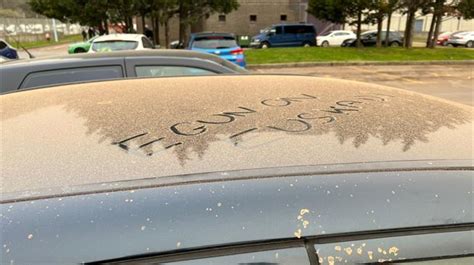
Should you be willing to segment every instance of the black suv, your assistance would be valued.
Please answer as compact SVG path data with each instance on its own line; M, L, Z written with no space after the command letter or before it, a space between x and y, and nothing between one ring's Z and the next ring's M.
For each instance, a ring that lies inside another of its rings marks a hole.
M361 42L363 46L374 46L376 45L377 35L377 31L368 31L361 34ZM390 47L397 47L401 46L403 42L403 38L399 32L389 32L389 38L388 42ZM355 47L356 45L356 39L348 39L343 42L341 46L344 47ZM382 44L385 45L386 31L382 31L381 34Z

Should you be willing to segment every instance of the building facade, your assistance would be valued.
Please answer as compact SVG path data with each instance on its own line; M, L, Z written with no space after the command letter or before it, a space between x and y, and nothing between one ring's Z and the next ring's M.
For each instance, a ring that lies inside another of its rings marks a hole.
M330 23L325 23L318 20L313 17L306 12L308 5L308 0L238 0L240 7L236 10L228 14L222 14L216 13L201 21L195 24L191 28L191 32L199 32L203 31L214 32L224 32L233 33L237 35L248 35L252 36L258 34L260 30L273 24L286 23L310 23L315 24L318 33L338 27ZM178 18L173 18L170 22L170 40L176 40L179 38L179 33ZM160 37L162 45L164 44L164 28L160 27ZM142 25L138 25L139 32Z

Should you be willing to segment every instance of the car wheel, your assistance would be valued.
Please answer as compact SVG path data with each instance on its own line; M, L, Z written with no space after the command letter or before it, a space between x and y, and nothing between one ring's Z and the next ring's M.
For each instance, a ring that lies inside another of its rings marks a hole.
M86 51L86 50L82 48L78 48L74 50L74 53L85 53Z
M303 42L303 47L307 47L305 48L309 47L314 46L309 42Z
M466 43L466 47L469 48L470 48L474 47L474 42L473 41L469 41Z
M391 44L390 42L390 47L398 47L401 45L397 42L392 42Z
M323 47L329 47L329 45L328 41L324 41L321 45Z
M263 42L260 44L260 48L265 49L269 48L270 46L271 45L267 42Z

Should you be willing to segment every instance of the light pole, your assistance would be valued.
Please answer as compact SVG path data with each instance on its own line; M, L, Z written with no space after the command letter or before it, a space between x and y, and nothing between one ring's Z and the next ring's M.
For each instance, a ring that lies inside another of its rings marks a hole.
M52 25L53 31L54 41L57 42L58 42L58 36L56 26L56 22L54 18L52 20Z

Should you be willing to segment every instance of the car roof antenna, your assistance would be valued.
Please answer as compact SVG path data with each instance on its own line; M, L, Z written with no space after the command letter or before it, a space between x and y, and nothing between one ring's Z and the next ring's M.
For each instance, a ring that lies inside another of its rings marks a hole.
M36 57L34 56L22 45L20 43L17 39L12 36L10 36L17 44L17 45L25 51L28 55L30 59L32 59Z

